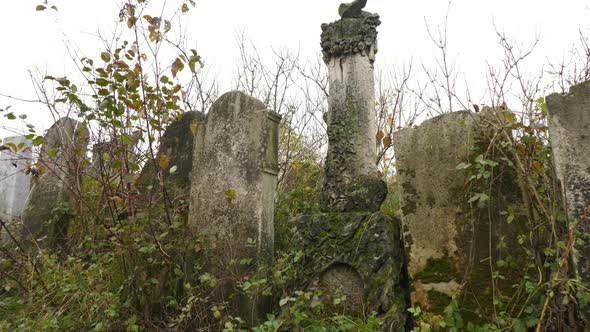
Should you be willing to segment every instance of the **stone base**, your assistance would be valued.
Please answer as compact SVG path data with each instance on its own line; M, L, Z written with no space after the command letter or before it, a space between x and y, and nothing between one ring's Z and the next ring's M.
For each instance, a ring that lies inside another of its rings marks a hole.
M330 179L325 182L323 191L320 196L320 208L323 213L341 212L345 213L367 211L375 212L380 210L381 205L387 196L388 190L386 183L381 179L375 176L360 176L355 179L346 183L340 182L334 183ZM327 178L333 178L328 171Z
M385 331L404 331L409 321L407 309L409 304L408 284L402 236L399 221L386 217L381 213L355 212L351 213L331 213L296 217L298 231L297 244L305 253L301 261L303 271L299 286L306 288L313 288L321 290L325 297L322 302L331 310L358 317L365 317L375 314L386 321ZM340 296L346 295L346 301L337 307L329 296Z
M66 245L67 241L67 236L70 218L70 198L63 180L52 173L45 173L39 179L37 183L33 187L27 201L27 206L23 212L22 220L23 224L22 236L24 237L26 243L31 243L36 242L36 245L45 249L56 250Z

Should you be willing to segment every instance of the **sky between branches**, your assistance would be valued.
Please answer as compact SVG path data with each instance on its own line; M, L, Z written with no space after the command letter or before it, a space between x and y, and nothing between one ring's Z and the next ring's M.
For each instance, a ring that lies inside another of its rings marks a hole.
M534 55L526 64L526 69L535 74L548 60L556 62L568 57L568 52L577 39L579 30L590 34L590 0L565 0L560 2L548 0L454 0L451 5L448 20L448 40L449 54L459 73L457 80L467 82L476 101L485 94L486 62L495 63L502 60L502 50L498 45L495 28L505 33L518 45L525 47L538 37L540 42ZM203 58L208 72L219 77L222 92L231 88L231 81L237 68L239 53L235 35L242 33L254 43L263 55L271 53L271 47L287 48L299 53L300 57L314 59L319 55L320 25L337 19L338 0L197 0L197 6L182 19L189 47L197 49ZM76 70L64 45L64 39L74 45L87 56L97 59L104 46L96 35L110 36L117 23L121 0L53 0L58 7L58 12L35 12L35 6L41 1L25 0L21 1L5 1L0 6L1 53L0 58L0 93L26 99L35 99L28 71L35 70L56 76L71 76ZM410 1L370 0L366 10L379 13L383 22L379 29L379 52L377 56L377 69L400 68L411 61L416 66L433 66L437 51L426 30L427 23L433 33L443 26L449 3L443 0L414 0ZM0 97L0 108L11 105L15 115L26 114L30 123L43 130L48 128L53 122L43 106ZM0 138L12 135L10 131L0 128ZM5 119L0 117L0 127L7 124ZM164 0L150 0L154 6Z

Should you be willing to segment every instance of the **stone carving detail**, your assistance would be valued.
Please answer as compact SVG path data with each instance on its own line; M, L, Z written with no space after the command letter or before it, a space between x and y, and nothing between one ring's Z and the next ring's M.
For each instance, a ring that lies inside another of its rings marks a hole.
M553 152L557 176L562 183L562 188L568 207L568 212L572 223L585 216L580 225L581 235L581 241L576 242L576 268L578 277L586 288L590 285L590 235L590 176L590 80L572 87L567 95L553 94L546 98L548 110L550 140ZM590 325L590 305L581 308L582 317L588 327Z
M377 28L381 23L379 15L363 12L364 14L357 17L347 17L332 23L322 25L321 45L323 54L324 61L329 63L330 59L353 54L362 54L368 56L373 63L374 57L377 52Z
M341 18L358 18L365 13L361 10L366 6L367 2L367 0L356 0L350 3L344 3L340 5L339 10L339 14Z
M222 281L216 300L231 301L231 312L252 322L264 317L266 308L264 299L236 296L231 298L238 280L255 273L257 266L271 263L273 259L274 241L273 217L274 213L274 199L278 170L278 129L281 118L278 114L267 110L262 102L241 92L229 92L220 97L213 105L206 118L205 122L197 132L193 161L189 223L193 224L200 234L205 235L205 245L210 248L213 256L207 268ZM253 259L253 265L239 264L242 259Z
M404 331L407 317L406 307L409 303L407 279L400 222L386 217L380 212L375 213L365 212L353 212L351 213L334 213L298 217L298 246L305 249L303 276L300 286L318 288L326 295L322 303L333 303L332 297L340 294L347 295L347 300L342 304L342 308L333 308L338 312L344 311L355 317L364 317L368 314L375 313L384 319L387 325L386 331Z

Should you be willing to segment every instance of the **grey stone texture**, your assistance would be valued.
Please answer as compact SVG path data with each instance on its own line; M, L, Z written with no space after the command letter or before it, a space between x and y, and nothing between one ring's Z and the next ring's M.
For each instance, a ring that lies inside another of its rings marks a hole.
M454 294L462 293L462 307L467 318L475 322L490 314L489 310L493 309L489 258L494 262L500 258L517 263L515 267L499 271L511 281L505 284L499 283L504 295L512 294L511 283L527 266L526 261L519 261L525 254L517 244L518 220L510 224L500 211L506 211L509 204L517 206L521 200L520 191L511 169L500 163L493 170L494 185L484 184L479 189L475 182L468 183L469 174L467 170L456 168L461 163L477 164L474 160L480 154L491 153L486 159L494 159L494 148L489 148L492 137L502 137L496 134L500 127L491 125L499 114L487 108L483 113L458 112L441 115L425 122L417 128L410 128L399 131L393 137L397 168L397 185L399 193L412 293L412 302L431 312L442 314ZM487 208L481 208L467 202L476 192L487 191L490 186L494 188Z
M590 287L590 80L578 85L571 87L569 93L564 95L558 94L552 94L546 98L548 111L550 142L552 148L557 177L561 183L568 209L571 225L582 218L580 226L582 244L576 241L575 252L575 258L577 274L584 287ZM585 325L590 326L590 304L580 309Z
M323 212L353 212L364 211L377 212L388 191L386 185L378 176L376 164L376 122L374 114L375 100L373 63L376 50L376 27L381 23L377 14L359 18L345 18L332 23L322 25L322 45L325 61L328 67L329 83L329 109L325 118L328 128L328 152L326 160L326 175L322 192L320 206Z
M255 273L258 266L272 263L274 252L274 228L273 223L275 190L277 182L278 166L278 131L281 118L278 114L268 110L262 102L241 92L235 91L224 94L212 106L203 125L198 128L191 177L191 196L189 221L204 238L205 244L212 254L207 268L222 281L216 299L232 301L231 312L251 322L255 322L260 318L264 318L265 310L263 299L239 295L231 299L232 293L238 293L235 287L238 281ZM244 259L252 259L252 264L239 264Z
M192 111L181 114L175 121L170 123L161 138L156 162L163 158L167 162L163 163L166 167L162 170L161 179L157 173L157 169L152 160L148 161L142 170L140 177L137 184L141 189L147 199L147 203L151 205L159 202L163 199L168 199L170 203L177 205L188 206L191 184L191 176L193 165L195 139L198 129L205 120L205 116L201 112ZM165 184L166 192L165 196L162 190L161 184Z
M88 133L82 123L67 117L58 120L48 131L45 136L38 163L41 174L35 182L27 199L27 205L22 216L24 228L23 232L24 236L37 242L42 248L57 249L67 243L67 233L71 214L76 206L74 196L78 192L79 178L81 174L81 161L84 157L87 149Z
M8 147L0 153L0 219L9 224L20 217L24 209L27 197L29 193L31 185L31 177L25 174L25 170L32 163L32 148L31 141L22 136L6 137L0 144ZM5 229L0 229L2 236L3 242L7 242L7 235Z
M344 3L340 5L339 9L339 13L340 17L345 18L360 18L363 13L367 13L362 11L362 9L366 6L367 2L367 0L356 0L350 3Z
M323 294L322 302L329 307L335 298L346 295L346 301L328 309L360 318L375 314L384 319L385 323L384 331L403 331L409 322L407 309L409 302L409 296L400 221L385 216L380 212L352 212L350 213L331 213L297 217L296 222L298 231L296 244L305 254L302 260L302 274L299 286L309 289L320 289Z

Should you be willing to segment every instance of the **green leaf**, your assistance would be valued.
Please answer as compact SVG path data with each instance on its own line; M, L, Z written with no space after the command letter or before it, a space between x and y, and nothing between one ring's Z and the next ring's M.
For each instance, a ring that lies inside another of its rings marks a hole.
M33 146L38 146L42 144L43 144L44 140L45 139L41 136L37 136L32 142Z
M200 66L202 69L204 65L201 59L196 50L192 49L191 50L192 55L189 58L189 67L191 71L191 72L195 73L196 71L196 65L198 62Z
M6 144L9 148L10 147L11 150L16 153L17 151L18 153L18 149L16 145L17 144L12 143L8 143Z
M103 87L108 85L109 83L109 81L103 78L97 78L95 82L98 86L102 86Z
M289 302L290 298L288 297L286 298L284 298L280 300L279 304L281 307L285 305Z
M469 168L473 165L471 164L465 163L461 163L455 167L457 168L455 169L460 170L464 170Z
M49 157L53 157L57 154L58 150L58 149L54 147L54 148L49 149L47 153Z
M184 69L184 65L181 59L180 58L176 58L176 59L173 63L171 69L173 77L176 77L177 73L183 70Z
M101 55L101 59L105 62L109 62L111 59L111 57L109 53L107 52L102 52Z
M130 29L136 24L137 20L137 18L135 17L130 17L127 21L127 25Z
M42 5L37 5L36 7L36 11L42 11L46 9L46 6Z

